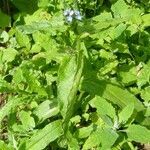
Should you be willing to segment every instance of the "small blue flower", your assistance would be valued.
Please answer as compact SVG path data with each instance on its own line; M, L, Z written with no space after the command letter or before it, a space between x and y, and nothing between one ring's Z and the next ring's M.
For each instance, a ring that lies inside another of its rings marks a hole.
M78 15L74 17L78 20L82 20L82 16L80 15Z
M70 9L68 9L64 11L64 16L68 16L70 12Z
M73 16L74 15L74 11L72 9L69 13L70 16Z
M74 20L72 19L82 20L82 17L79 11L77 10L66 9L64 12L64 16L66 16L66 17L67 22L71 22Z
M75 15L80 15L80 12L76 10L74 11Z
M67 16L66 19L68 22L72 22L73 19L72 16Z
M78 20L82 20L82 17L79 11L77 10L74 11L75 15L75 18Z

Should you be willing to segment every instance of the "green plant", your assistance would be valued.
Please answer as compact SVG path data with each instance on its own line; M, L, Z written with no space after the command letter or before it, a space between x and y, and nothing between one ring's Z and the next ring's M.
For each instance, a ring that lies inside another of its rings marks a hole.
M105 150L109 149L120 150L137 149L139 144L148 144L150 141L150 77L149 69L150 65L149 59L150 55L150 5L149 1L113 0L106 1L102 0L70 1L31 0L27 1L23 0L12 0L8 1L3 1L0 13L0 28L0 99L0 150L31 150L54 149L66 149L77 150L100 149ZM64 11L68 9L73 10L73 14L69 15L64 15ZM70 15L72 20L65 19Z

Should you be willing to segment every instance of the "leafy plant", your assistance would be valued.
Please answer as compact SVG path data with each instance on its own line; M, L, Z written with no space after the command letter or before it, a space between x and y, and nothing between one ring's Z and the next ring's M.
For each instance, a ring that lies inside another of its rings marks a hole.
M106 1L102 0L84 1L80 0L76 1L70 0L61 1L39 0L20 1L16 0L7 0L2 2L0 9L0 113L0 150L23 150L64 149L77 150L100 149L104 150L108 149L121 150L121 149L130 150L137 149L144 144L150 144L150 79L149 67L150 47L150 2L145 0L141 2L134 0L112 0Z

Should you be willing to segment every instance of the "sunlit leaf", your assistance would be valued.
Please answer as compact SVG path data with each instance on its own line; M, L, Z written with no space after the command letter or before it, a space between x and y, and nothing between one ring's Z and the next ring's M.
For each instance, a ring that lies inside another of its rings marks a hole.
M145 127L144 126L136 125L132 124L134 125L130 125L126 131L127 133L127 135L130 141L131 140L136 142L145 143L149 143L150 141L150 130L149 130Z
M53 141L55 140L63 134L63 131L61 125L62 125L61 122L62 124L61 120L56 120L58 121L55 121L47 125L42 129L40 130L27 141L26 142L26 149L33 150L37 150L37 149L41 150L43 149L49 144ZM20 149L21 150L21 146Z

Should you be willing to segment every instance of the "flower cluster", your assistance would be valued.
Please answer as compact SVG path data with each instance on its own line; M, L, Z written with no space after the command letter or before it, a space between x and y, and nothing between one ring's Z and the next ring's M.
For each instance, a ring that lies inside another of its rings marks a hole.
M64 16L66 16L66 17L67 22L71 22L74 20L72 19L82 20L82 17L79 11L78 10L74 10L68 9L64 11Z

